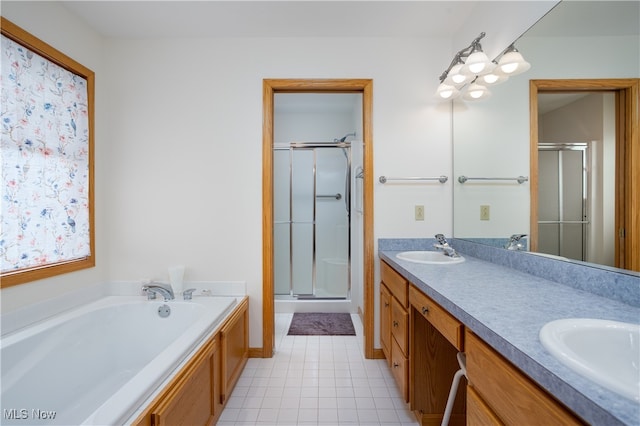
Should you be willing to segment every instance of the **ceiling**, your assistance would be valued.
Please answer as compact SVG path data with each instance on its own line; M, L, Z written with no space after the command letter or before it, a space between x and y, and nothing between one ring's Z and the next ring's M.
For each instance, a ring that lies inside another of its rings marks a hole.
M476 1L324 1L305 0L301 1L236 1L61 1L68 10L77 15L105 37L118 38L219 37L324 37L379 36L452 37L480 2Z
M353 0L349 1L321 0L274 1L270 0L241 0L157 1L153 0L133 1L61 1L61 3L104 37L118 38L239 37L453 37L470 17L487 5L488 1L376 0ZM535 26L530 36L632 35L640 32L640 1L583 1L565 0Z

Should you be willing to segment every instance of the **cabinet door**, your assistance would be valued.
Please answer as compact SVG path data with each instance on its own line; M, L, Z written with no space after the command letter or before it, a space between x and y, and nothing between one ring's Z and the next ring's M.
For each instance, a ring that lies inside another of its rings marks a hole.
M215 410L213 398L214 378L213 344L210 343L208 349L200 354L193 362L192 367L181 382L176 385L151 412L151 424L155 426L178 425L212 425L214 421Z
M222 389L221 400L224 404L230 395L248 359L248 304L246 298L241 304L239 308L223 327L220 333L222 353Z
M473 386L467 386L467 426L502 426L503 424L499 419L474 390Z
M389 365L391 365L391 356L390 349L391 329L390 325L391 319L391 303L390 301L391 297L389 291L384 284L380 284L380 337L382 349Z
M583 423L568 410L503 357L496 352L472 332L467 331L465 339L467 366L467 375L469 382L478 394L505 425L537 424L560 425L575 425Z

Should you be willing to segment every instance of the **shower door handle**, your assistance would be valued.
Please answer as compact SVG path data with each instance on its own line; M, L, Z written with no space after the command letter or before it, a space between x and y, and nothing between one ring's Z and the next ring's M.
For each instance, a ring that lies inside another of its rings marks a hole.
M316 195L316 198L334 198L337 200L338 200L342 199L342 195L339 193L337 193L333 195Z

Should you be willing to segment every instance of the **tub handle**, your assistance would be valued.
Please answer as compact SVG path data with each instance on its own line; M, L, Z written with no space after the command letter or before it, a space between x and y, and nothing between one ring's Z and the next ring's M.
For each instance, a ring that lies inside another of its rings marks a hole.
M196 290L196 288L191 288L183 291L183 296L184 300L192 300L194 290L195 292Z

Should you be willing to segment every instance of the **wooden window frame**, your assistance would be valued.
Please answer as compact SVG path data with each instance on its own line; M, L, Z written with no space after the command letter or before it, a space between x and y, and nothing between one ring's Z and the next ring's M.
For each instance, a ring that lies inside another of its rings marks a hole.
M93 267L95 266L95 255L94 184L94 107L95 77L94 72L48 44L1 16L1 34L6 37L61 67L87 80L88 102L88 142L89 160L88 183L90 254L85 258L54 263L7 272L0 275L0 288L5 288L34 281Z

